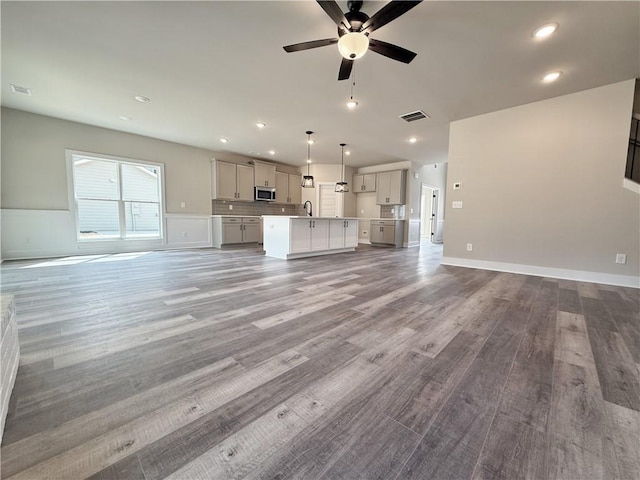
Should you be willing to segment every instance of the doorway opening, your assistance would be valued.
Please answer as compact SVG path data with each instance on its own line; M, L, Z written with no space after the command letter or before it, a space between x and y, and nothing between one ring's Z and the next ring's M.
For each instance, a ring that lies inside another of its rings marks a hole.
M427 241L430 243L438 243L438 206L439 188L425 184L422 184L421 193L421 231L420 233L421 241Z
M318 212L317 216L328 217L341 217L343 214L343 198L344 194L335 193L335 183L329 183L319 182L318 185L317 202L318 208Z

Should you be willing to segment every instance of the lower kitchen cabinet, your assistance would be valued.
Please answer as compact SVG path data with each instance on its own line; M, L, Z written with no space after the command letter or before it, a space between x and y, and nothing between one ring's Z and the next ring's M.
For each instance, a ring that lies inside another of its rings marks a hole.
M358 244L358 221L347 219L329 220L329 248L335 248L356 247Z
M224 245L258 243L260 239L260 225L261 219L258 217L240 217L218 216L212 216L212 229L213 247L220 248Z
M328 218L289 216L263 216L264 224L264 249L267 256L284 259L292 259L320 255L353 251L357 245L358 220L351 218Z
M329 249L329 220L325 219L291 219L291 226L290 249L291 253L311 252Z
M370 243L373 245L389 245L397 247L402 247L404 234L404 220L386 220L378 219L370 221Z

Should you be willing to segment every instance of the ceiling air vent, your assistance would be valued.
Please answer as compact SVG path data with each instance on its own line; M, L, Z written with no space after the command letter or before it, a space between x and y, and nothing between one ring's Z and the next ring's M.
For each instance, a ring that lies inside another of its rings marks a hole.
M400 115L399 119L400 118L406 121L407 122L411 122L429 117L426 113L421 110L417 110L419 111L410 112L405 114Z
M31 96L31 91L29 88L23 87L13 84L11 84L11 88L14 93L18 93L23 94L30 96Z

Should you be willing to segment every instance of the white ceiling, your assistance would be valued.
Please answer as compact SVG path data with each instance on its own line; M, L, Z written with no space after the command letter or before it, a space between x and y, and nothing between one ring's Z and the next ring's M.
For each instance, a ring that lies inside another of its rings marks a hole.
M316 163L340 163L340 142L346 142L352 152L346 164L360 166L410 160L425 164L447 161L448 122L640 76L640 2L424 2L371 35L375 38L400 45L419 54L408 66L370 52L356 62L355 96L360 103L355 111L346 110L350 81L337 82L340 57L335 45L302 52L284 53L283 45L336 36L336 26L315 1L141 2L1 2L2 69L2 105L13 108L210 149L266 158L294 165L306 163L306 130L316 131L312 157ZM536 27L551 21L561 24L557 33L542 42L530 36ZM398 119L398 115L422 108L431 118L411 123ZM541 83L541 75L552 70L565 72L554 84ZM386 2L365 1L362 10L371 15ZM11 92L11 83L32 89L32 97ZM152 101L145 105L134 100L134 95L146 95ZM268 124L262 131L254 126L258 120ZM407 142L411 135L420 139L414 145ZM225 146L219 142L220 136L231 140ZM278 153L272 157L267 152L272 148ZM345 12L347 2L338 2Z

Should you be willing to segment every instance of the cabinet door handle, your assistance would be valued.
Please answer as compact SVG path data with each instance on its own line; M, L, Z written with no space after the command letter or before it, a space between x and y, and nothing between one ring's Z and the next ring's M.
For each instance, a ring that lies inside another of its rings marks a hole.
M312 221L313 224L313 228L315 228L315 221Z
M312 222L310 219L309 224L309 228L312 228Z

